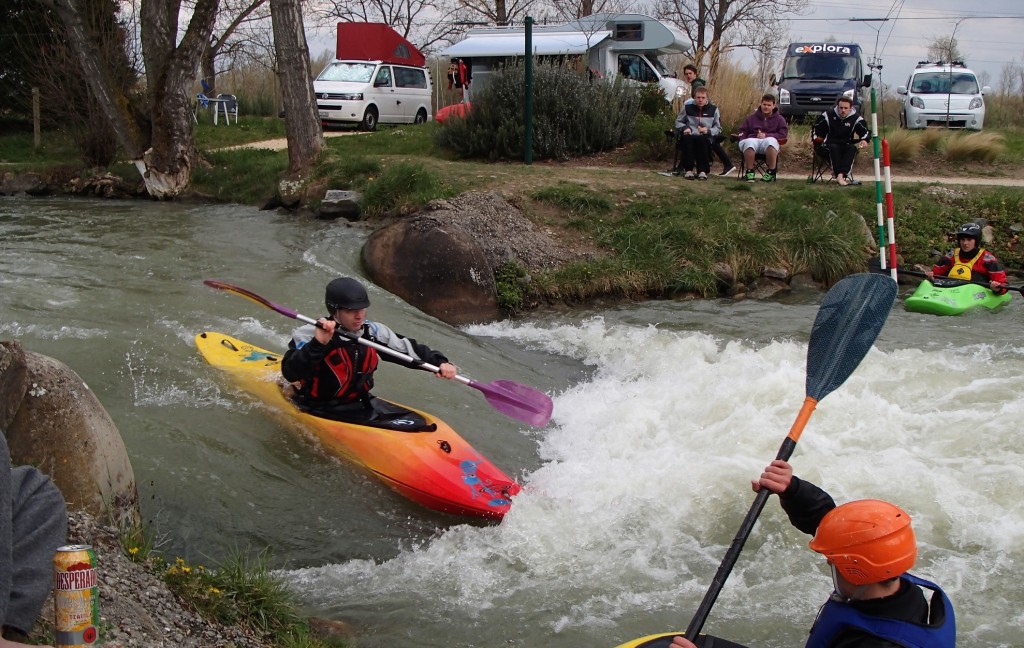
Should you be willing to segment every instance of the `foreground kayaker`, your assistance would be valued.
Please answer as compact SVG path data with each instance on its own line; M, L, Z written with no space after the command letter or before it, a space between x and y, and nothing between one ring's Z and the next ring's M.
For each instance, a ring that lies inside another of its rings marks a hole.
M917 545L909 515L892 504L877 500L857 500L837 507L830 495L815 485L794 476L790 463L775 459L752 485L755 491L765 488L780 496L780 502L794 527L814 536L809 547L825 556L831 568L835 590L819 612L805 646L817 648L951 648L955 645L955 622L952 604L938 585L906 573L916 561ZM682 637L675 637L671 645L677 648L707 648L701 636L696 644ZM930 604L921 588L931 591Z
M946 254L930 271L925 273L930 281L936 276L944 276L965 281L988 281L991 289L998 294L1006 294L1007 276L998 259L989 251L981 247L981 227L974 222L961 225L958 229L956 235L958 246Z
M355 338L361 337L439 367L438 375L447 379L455 378L458 370L443 354L395 332L385 325L365 320L370 301L365 287L356 279L343 277L332 280L326 287L325 302L329 315L317 320L319 326L305 325L295 330L281 365L283 378L299 387L294 400L312 414L339 420L364 423L406 415L407 411L374 397L371 393L374 383L373 376L380 359L413 368L419 367L356 342Z

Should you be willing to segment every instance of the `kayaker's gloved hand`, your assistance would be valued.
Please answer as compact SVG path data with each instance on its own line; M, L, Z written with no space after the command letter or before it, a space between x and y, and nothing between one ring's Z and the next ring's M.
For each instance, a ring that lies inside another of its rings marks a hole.
M455 378L458 372L457 368L453 363L445 362L439 365L439 370L436 375L443 378L451 380Z
M932 280L934 277L934 272L930 270L929 270L925 272L924 273L927 278L927 279Z
M992 280L989 285L992 290L997 294L1001 295L1006 293L1007 289L1005 285L999 282Z

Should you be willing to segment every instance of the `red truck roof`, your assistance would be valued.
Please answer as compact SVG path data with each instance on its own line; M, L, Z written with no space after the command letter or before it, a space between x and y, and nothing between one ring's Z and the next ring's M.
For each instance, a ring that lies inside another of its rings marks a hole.
M337 27L336 59L377 60L421 67L425 66L425 56L413 45L393 29L390 25L383 23L339 22Z

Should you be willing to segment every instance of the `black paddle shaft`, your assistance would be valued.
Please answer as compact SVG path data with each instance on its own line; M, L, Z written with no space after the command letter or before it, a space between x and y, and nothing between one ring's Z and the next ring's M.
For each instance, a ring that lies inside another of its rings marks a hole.
M806 392L810 407L844 382L853 372L871 347L882 328L895 300L897 289L896 283L884 275L872 274L856 274L841 280L825 296L815 319L808 346ZM698 609L687 628L685 635L692 640L698 636L740 553L771 493L763 487L757 494ZM803 425L795 425L779 449L776 459L787 460L791 458Z

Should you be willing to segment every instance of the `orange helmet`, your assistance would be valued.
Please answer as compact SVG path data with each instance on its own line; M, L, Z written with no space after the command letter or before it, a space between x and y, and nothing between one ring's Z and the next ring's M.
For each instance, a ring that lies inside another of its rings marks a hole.
M857 500L837 507L823 517L808 547L825 556L843 578L856 586L877 583L897 577L909 570L916 562L917 546L909 515L897 506L880 500Z

